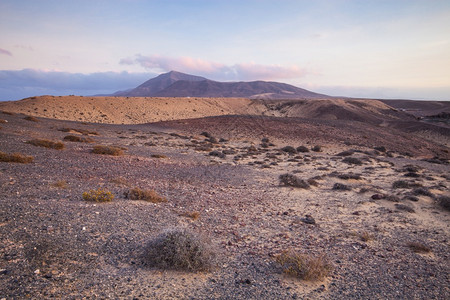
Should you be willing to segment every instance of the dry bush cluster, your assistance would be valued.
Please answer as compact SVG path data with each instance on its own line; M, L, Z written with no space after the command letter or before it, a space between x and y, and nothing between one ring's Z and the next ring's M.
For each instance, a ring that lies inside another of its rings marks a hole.
M117 147L100 145L97 145L93 147L92 153L106 155L119 156L124 154L123 150L121 148Z
M298 188L309 189L310 187L310 185L305 181L292 174L290 174L286 173L288 174L283 174L279 176L280 184L284 185L285 186L289 186Z
M167 202L167 200L165 197L161 196L153 190L143 190L139 188L136 187L129 190L124 193L126 198L133 200L142 200L154 203L158 203Z
M329 275L333 268L331 264L328 260L324 255L315 256L304 254L291 250L290 251L286 251L276 257L276 262L280 264L282 268L284 273L305 280L320 280L324 278Z
M217 264L217 254L209 239L201 234L197 234L186 229L171 229L162 233L153 240L148 243L145 253L146 263L151 266L167 269L171 269L193 271L209 271Z
M0 162L4 162L23 163L30 163L34 160L33 156L30 156L24 155L20 153L15 153L11 154L5 153L0 151Z
M114 195L109 191L101 189L96 189L98 190L91 190L88 192L84 192L82 195L83 199L87 201L102 202L109 202L113 200L114 199Z
M42 139L34 139L27 142L27 143L35 146L48 148L52 149L61 150L65 148L65 147L64 143L60 142L54 142L50 140Z
M94 142L94 140L89 138L83 137L72 135L68 135L63 138L63 139L67 141L76 142L86 143L90 143Z

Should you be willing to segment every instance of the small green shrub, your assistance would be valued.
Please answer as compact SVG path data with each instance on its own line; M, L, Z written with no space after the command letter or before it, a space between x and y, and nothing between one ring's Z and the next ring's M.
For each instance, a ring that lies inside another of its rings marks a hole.
M23 163L30 163L34 160L33 156L29 156L18 153L8 154L0 151L0 162L4 162Z
M280 264L282 268L284 273L304 280L321 280L329 275L333 268L326 257L324 255L316 256L316 257L306 254L302 254L292 250L286 251L276 257L276 262Z
M143 190L139 188L133 188L126 192L125 193L125 197L132 200L143 200L155 203L167 202L166 198L159 195L153 190Z
M192 271L206 271L210 270L216 265L217 257L216 252L211 245L211 241L206 237L202 235L194 233L186 229L181 229L177 228L168 230L162 233L147 245L145 256L147 265L163 268Z
M286 173L288 174L283 174L279 176L280 184L284 185L285 186L289 186L298 188L309 189L310 187L310 185L305 181L292 174L290 174Z
M60 150L64 149L65 147L64 143L60 142L54 142L49 140L43 139L35 139L27 142L27 143L35 146L49 148L53 149Z
M102 202L109 202L113 200L114 199L114 195L109 191L101 189L96 189L98 190L91 190L88 192L84 192L82 195L83 199L87 201Z
M100 145L98 145L93 147L92 153L106 155L119 156L124 154L123 150L121 148L117 147Z

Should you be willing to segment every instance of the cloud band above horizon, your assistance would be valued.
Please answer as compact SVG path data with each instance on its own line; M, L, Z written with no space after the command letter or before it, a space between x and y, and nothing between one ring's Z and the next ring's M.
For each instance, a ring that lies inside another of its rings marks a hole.
M246 81L263 80L267 80L290 79L303 77L309 73L305 70L295 65L287 67L278 65L266 65L251 63L240 63L232 65L227 65L215 62L208 61L196 58L186 57L180 57L176 58L158 55L153 55L145 56L138 54L131 58L125 58L120 60L120 64L125 65L139 65L148 70L158 72L168 72L173 70L205 76L209 77L215 80L242 80Z

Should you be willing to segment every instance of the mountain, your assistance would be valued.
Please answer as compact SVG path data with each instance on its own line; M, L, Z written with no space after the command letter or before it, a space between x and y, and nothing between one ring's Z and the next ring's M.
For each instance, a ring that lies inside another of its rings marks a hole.
M316 93L287 84L276 82L257 81L247 82L222 82L210 80L203 77L172 71L149 80L137 87L129 90L116 92L112 96L143 97L235 97L257 99L317 99L332 98L329 96Z
M202 77L182 73L180 72L172 71L167 73L160 75L147 81L135 88L124 91L120 91L113 94L113 96L118 96L141 97L147 97L154 96L165 89L170 86L174 83L178 81L186 81L191 82L208 80Z

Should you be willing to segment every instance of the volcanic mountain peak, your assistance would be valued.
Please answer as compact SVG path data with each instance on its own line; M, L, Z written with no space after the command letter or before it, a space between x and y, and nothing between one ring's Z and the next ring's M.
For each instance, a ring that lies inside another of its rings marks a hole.
M187 74L175 71L170 71L147 81L135 88L125 91L116 92L113 96L146 97L222 97L236 97L262 99L307 99L330 98L330 96L319 94L284 83L260 81L244 82L222 82L210 80L203 77Z

